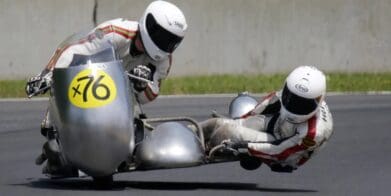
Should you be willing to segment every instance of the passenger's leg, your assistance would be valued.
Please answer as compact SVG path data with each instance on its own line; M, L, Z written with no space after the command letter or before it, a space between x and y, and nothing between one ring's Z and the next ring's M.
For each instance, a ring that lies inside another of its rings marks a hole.
M257 130L243 126L241 121L236 120L228 120L230 121L226 121L218 123L216 124L218 125L213 133L211 134L209 142L210 146L214 146L218 145L224 140L231 139L229 140L240 141L274 141L275 139L272 135L268 134L268 133Z

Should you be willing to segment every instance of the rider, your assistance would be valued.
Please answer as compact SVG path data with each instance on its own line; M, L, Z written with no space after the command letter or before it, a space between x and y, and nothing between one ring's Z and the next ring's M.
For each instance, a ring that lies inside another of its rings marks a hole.
M301 166L321 148L331 136L333 123L331 114L325 101L326 83L325 75L319 70L312 66L300 66L292 71L287 78L282 91L272 93L265 97L253 110L239 118L234 120L224 119L211 119L202 123L206 138L210 144L215 145L221 142L229 148L238 149L251 157L257 157L256 161L260 161L258 166L262 162L268 165L273 171L280 172L291 172Z
M142 104L152 101L159 95L161 81L169 74L172 61L172 54L179 45L184 37L187 27L185 16L179 8L171 3L159 0L149 4L144 13L138 22L126 20L121 18L107 21L99 25L90 31L87 37L79 39L75 44L61 45L56 51L45 68L39 75L28 80L26 87L26 92L29 96L45 92L52 80L52 72L54 68L61 68L70 66L80 55L93 55L103 50L109 41L113 45L126 70L130 71L133 75L153 81L153 83L148 83L138 80L132 79L134 86L136 99ZM41 125L41 133L49 138L48 134L54 131L47 112L46 116ZM37 160L37 164L42 164L47 158L44 152ZM46 146L51 146L49 143L43 146L45 151Z

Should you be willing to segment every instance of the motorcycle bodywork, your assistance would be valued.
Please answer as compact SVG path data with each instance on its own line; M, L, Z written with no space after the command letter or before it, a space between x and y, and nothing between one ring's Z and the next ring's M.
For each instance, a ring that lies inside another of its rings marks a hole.
M59 134L59 141L65 160L91 176L104 176L114 173L119 164L125 160L132 153L134 148L133 111L133 103L130 97L131 89L126 78L120 61L99 63L76 66L60 69L55 69L53 74L53 95L50 100L50 112L56 128ZM104 83L97 83L97 79L103 76L112 78L113 85L105 88ZM98 102L100 97L103 101L108 95L114 98L107 104L88 106L94 101ZM75 103L71 100L82 99L81 103ZM98 95L98 100L94 96L94 89Z
M138 147L135 154L136 160L136 167L139 169L162 169L186 167L196 166L204 163L204 152L202 148L201 142L192 130L177 122L166 122L168 123L163 123L157 126L155 130L148 132L143 142Z

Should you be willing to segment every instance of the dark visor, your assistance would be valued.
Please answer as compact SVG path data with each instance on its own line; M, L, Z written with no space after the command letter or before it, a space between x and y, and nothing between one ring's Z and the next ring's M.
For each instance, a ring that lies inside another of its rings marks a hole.
M318 98L310 99L304 98L297 95L291 92L288 88L286 84L285 85L282 94L282 103L286 109L290 112L294 114L301 115L306 115L312 112L317 108L319 99Z
M156 46L163 51L168 53L172 53L183 39L183 37L180 37L168 31L159 25L156 21L152 14L148 14L146 20L146 28L148 32L149 35Z

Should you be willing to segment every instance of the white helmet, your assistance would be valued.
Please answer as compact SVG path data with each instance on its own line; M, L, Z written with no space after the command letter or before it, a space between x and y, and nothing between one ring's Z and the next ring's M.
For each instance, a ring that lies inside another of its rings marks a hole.
M281 117L293 123L300 123L305 121L312 117L318 110L320 104L324 99L325 94L326 90L326 80L325 76L321 71L316 68L312 66L300 66L292 71L287 78L284 87L282 91L281 100L282 105L281 112Z
M140 19L139 24L141 38L145 49L147 53L152 59L157 60L161 60L166 58L175 50L182 40L185 34L187 27L186 19L182 12L178 7L171 3L163 1L154 1L147 7L143 15Z

